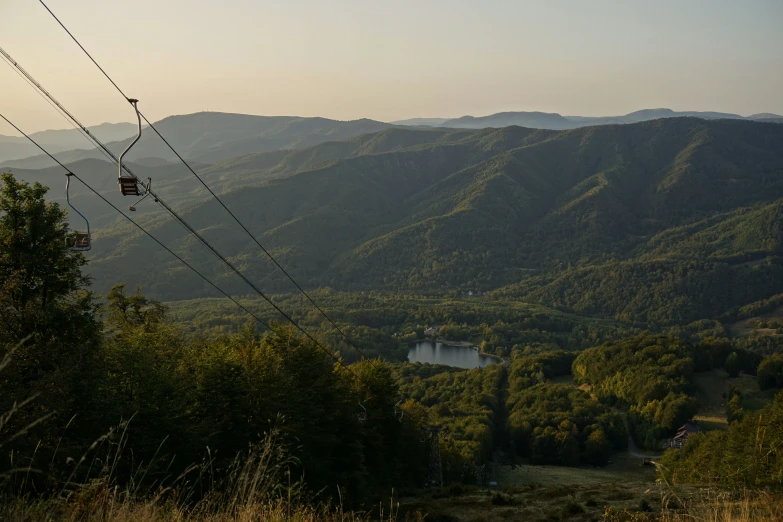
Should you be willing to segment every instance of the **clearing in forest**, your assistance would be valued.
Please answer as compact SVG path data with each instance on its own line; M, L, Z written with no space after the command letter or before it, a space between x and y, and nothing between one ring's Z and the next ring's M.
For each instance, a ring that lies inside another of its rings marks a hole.
M730 386L727 372L722 369L717 369L701 373L695 375L694 382L697 388L697 395L700 405L699 413L694 417L694 421L705 430L720 429L724 430L728 428L726 403Z
M729 330L733 336L746 337L752 332L762 336L774 336L779 335L777 327L769 327L770 323L778 323L783 324L783 305L770 312L749 318L738 321L729 325ZM759 322L768 326L762 327L758 326Z

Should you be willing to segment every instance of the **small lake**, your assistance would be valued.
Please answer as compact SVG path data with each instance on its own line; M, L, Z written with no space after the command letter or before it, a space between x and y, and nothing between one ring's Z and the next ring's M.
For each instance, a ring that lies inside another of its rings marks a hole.
M424 363L450 365L449 366L469 369L482 367L498 363L499 359L480 354L479 351L472 347L448 345L439 342L423 341L418 341L410 348L407 361Z

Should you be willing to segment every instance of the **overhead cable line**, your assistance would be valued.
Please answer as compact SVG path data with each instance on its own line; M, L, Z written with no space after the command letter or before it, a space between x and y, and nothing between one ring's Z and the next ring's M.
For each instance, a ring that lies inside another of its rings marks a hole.
M210 187L206 183L180 154L174 148L143 113L138 112L147 124L160 138L176 156L218 202L253 241L310 302L362 357L367 358L363 351L357 347L348 336L310 296L296 281L264 246L258 240ZM118 85L46 4L43 0L38 0L42 5L93 63L122 96L127 102L129 98Z
M0 117L4 120L56 163L63 168L68 176L72 176L78 180L87 188L124 217L138 229L149 237L202 279L230 300L241 309L265 327L268 328L266 322L251 312L231 296L224 291L209 279L181 257L164 244L138 223L128 216L102 195L73 172L39 144L30 136L24 132L0 112Z
M0 46L0 55L2 55L6 64L21 78L45 101L62 117L66 123L75 129L89 142L91 147L95 147L95 145L89 137L84 131L70 120L68 118L54 103L41 92L36 87L14 64L15 63ZM102 149L98 149L109 161L113 161L111 157L106 154Z
M16 61L0 46L0 53L10 65L18 71L23 77L30 84L55 106L58 111L73 122L71 123L77 125L84 133L107 154L111 156L116 163L117 159L110 150L97 140L97 138L66 109L38 82Z
M192 271L257 321L269 329L267 322L255 315L182 258L135 221L124 213L112 203L73 172L39 144L30 136L23 131L1 113L0 117L10 125L66 171L67 175L73 176L83 184L91 191L124 217L130 222ZM362 379L341 360L326 349L282 311L277 309L279 313L285 317L315 344L319 349L323 351L332 359L355 377L360 382L369 388L366 382ZM192 231L187 223L179 218L180 222Z
M330 351L326 348L289 315L285 312L239 270L198 232L191 226L158 195L148 188L146 192L153 196L154 200L158 203L221 261L227 266L283 317L295 327L321 350L367 386L362 379ZM89 138L118 164L123 169L135 179L137 183L141 185L141 180L125 165L120 163L118 158L80 122L17 62L4 50L0 46L0 53L29 80L31 84L44 94L69 118L84 131Z

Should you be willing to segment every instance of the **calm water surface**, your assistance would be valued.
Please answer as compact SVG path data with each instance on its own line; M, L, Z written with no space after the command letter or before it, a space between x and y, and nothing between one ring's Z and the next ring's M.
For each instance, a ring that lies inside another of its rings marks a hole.
M462 368L475 368L482 367L499 362L498 359L482 355L475 349L471 347L455 346L448 345L438 342L434 343L429 341L418 341L410 348L408 356L408 361L434 364L442 364Z

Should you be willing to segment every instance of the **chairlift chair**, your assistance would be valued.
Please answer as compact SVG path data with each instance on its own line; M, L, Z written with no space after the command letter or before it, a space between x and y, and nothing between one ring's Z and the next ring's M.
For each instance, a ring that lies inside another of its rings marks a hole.
M358 402L359 406L361 407L363 411L357 414L359 422L363 422L367 420L367 411L365 407L360 403L362 402Z
M72 249L75 250L85 251L90 249L90 237L89 233L85 233L75 232L74 243Z
M404 411L400 408L398 408L401 404L402 403L402 399L400 399L394 406L394 415L396 419L401 423L404 415Z
M134 196L141 196L136 179L131 177L120 176L118 181L121 191L122 195L127 196L129 195Z
M137 106L138 100L129 98L128 100L134 108L137 116L138 126L137 136L135 138L121 154L118 160L118 170L119 168L118 183L123 196L141 196L142 194L139 189L139 181L134 175L123 175L122 159L125 155L140 139L142 130L141 127L141 117Z
M87 219L75 206L71 204L69 192L70 179L73 174L69 171L66 175L66 197L67 205L77 213L86 222L86 232L81 232L75 231L73 238L66 238L66 245L69 250L74 251L87 251L91 249L91 238L89 221Z

